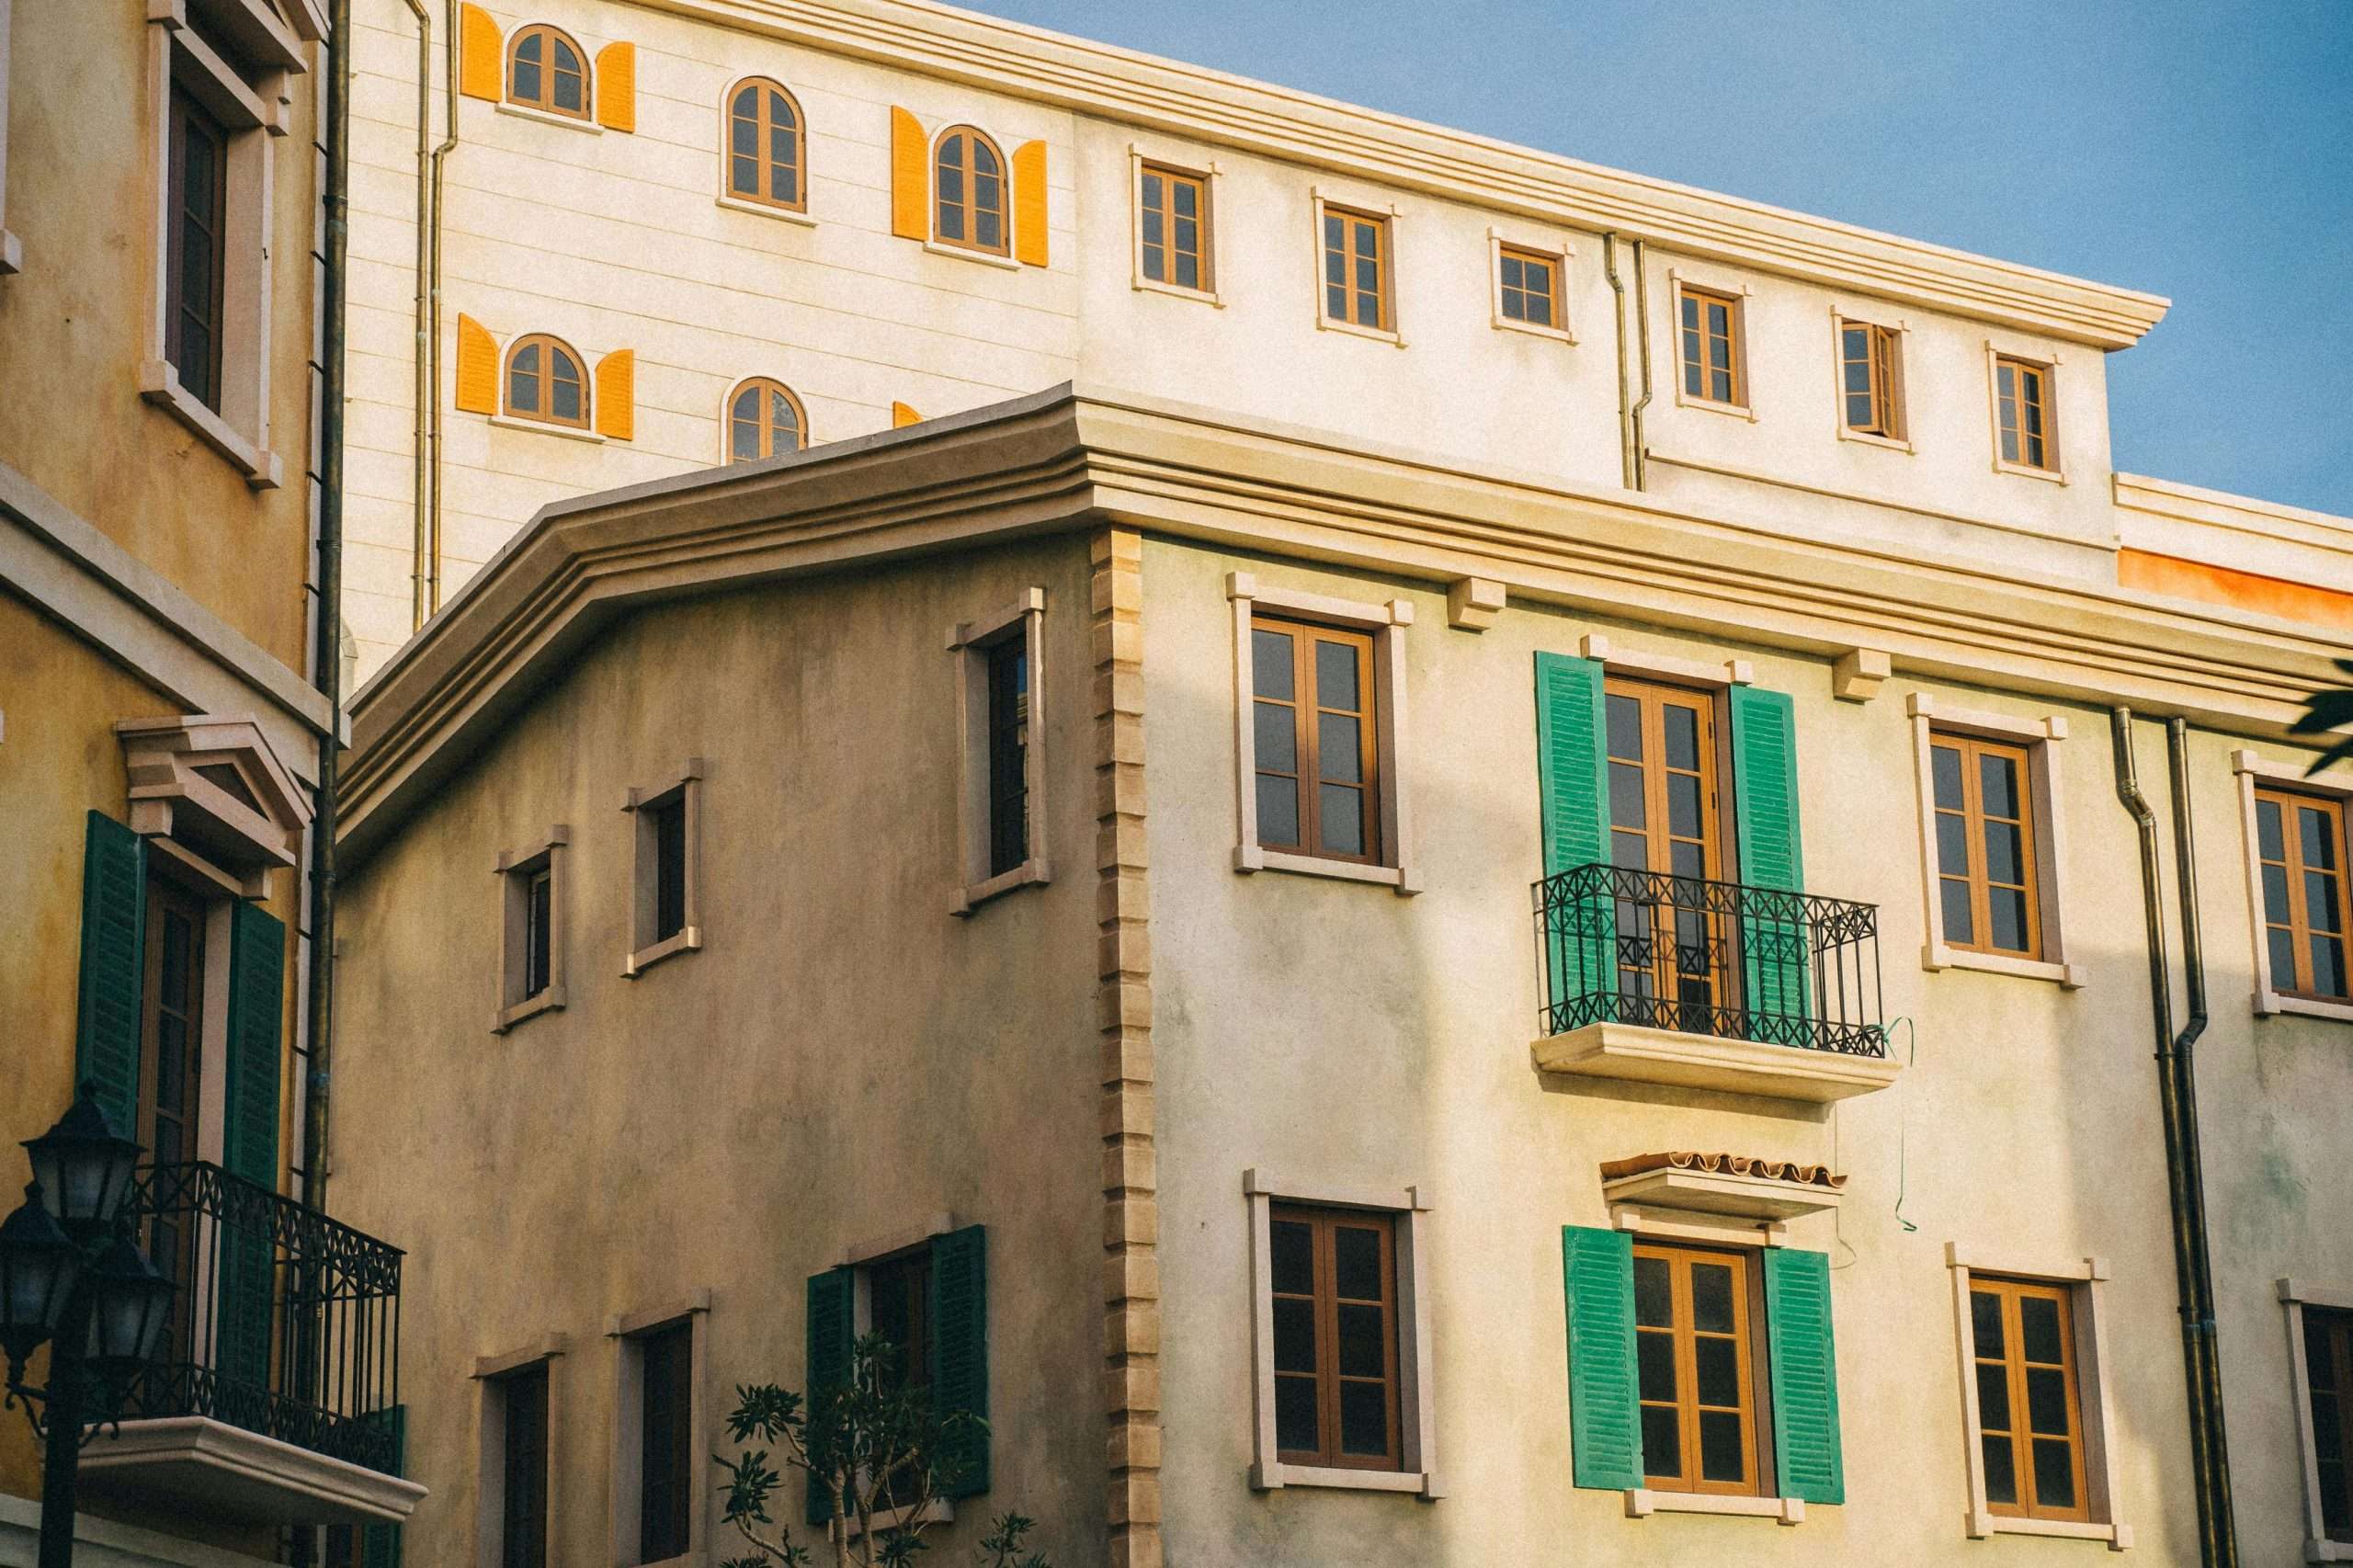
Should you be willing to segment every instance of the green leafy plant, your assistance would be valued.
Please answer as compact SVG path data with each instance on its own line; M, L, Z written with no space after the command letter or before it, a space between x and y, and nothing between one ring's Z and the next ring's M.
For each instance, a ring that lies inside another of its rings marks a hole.
M2290 726L2290 734L2300 736L2325 734L2353 727L2353 685L2319 689L2304 699L2306 711ZM2328 750L2322 754L2307 771L2307 778L2337 762L2353 758L2353 734L2339 735ZM2333 662L2341 673L2353 681L2353 658L2339 658Z
M937 1414L925 1390L898 1376L899 1352L885 1337L869 1335L853 1345L848 1377L841 1385L801 1393L771 1384L739 1385L726 1429L739 1454L713 1456L724 1472L724 1518L753 1550L752 1554L727 1559L720 1568L813 1568L822 1546L835 1568L907 1568L928 1546L924 1533L939 1523L934 1503L963 1479L956 1455L980 1419L963 1413ZM1023 1550L1034 1520L1007 1512L974 1547L981 1568L1051 1568L1042 1554ZM796 1528L776 1517L770 1504L795 1472L826 1506L826 1526Z

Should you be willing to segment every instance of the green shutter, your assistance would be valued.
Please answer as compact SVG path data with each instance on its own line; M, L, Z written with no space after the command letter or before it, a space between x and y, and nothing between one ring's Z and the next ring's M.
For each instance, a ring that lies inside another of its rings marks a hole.
M76 1082L95 1084L97 1102L119 1134L136 1137L141 1047L144 926L144 840L126 826L93 810L86 822L75 1066Z
M852 1376L855 1302L855 1274L847 1267L838 1267L807 1278L805 1395L812 1406L825 1392L845 1386ZM807 1483L807 1510L811 1525L822 1525L832 1517L831 1491L812 1473Z
M1610 858L1603 667L1601 662L1540 651L1536 655L1536 708L1545 875L1549 877ZM1545 912L1541 936L1552 1006L1557 1010L1572 998L1604 994L1615 989L1615 904L1597 889L1593 895Z
M403 1530L399 1525L376 1523L362 1528L361 1551L362 1568L400 1568ZM390 1421L393 1446L393 1475L405 1475L405 1404L380 1411L366 1419Z
M1730 693L1740 881L1750 888L1802 893L1804 889L1793 702L1788 694L1736 685ZM1755 1037L1769 1043L1806 1045L1812 931L1798 902L1751 893L1741 934L1748 1009L1756 1020Z
M223 1170L270 1195L277 1191L281 1023L286 927L259 906L240 902L232 907L222 1157ZM267 1205L232 1189L224 1221L220 1268L217 1370L223 1381L257 1390L268 1387L273 1329L275 1253ZM265 1401L251 1399L251 1413L259 1419ZM233 1408L248 1408L242 1398Z
M1631 1235L1623 1232L1581 1227L1563 1227L1563 1244L1574 1486L1621 1491L1643 1485L1643 1474L1639 1418L1633 1303Z
M951 1430L939 1459L943 1494L953 1499L985 1494L991 1483L985 1233L983 1226L974 1225L934 1238L930 1250L929 1303L931 1328L929 1376L936 1407L943 1416L961 1413L976 1418Z
M1764 1250L1764 1272L1776 1463L1779 1494L1816 1504L1844 1504L1844 1491L1837 1389L1827 1254L1771 1246Z

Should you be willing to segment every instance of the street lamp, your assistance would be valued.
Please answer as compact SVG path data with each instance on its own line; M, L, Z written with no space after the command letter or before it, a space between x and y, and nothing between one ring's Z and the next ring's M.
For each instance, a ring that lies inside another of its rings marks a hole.
M22 1204L0 1222L0 1349L7 1362L5 1404L21 1405L45 1448L38 1568L71 1568L79 1456L83 1444L108 1421L119 1422L122 1393L131 1378L152 1358L166 1325L174 1290L131 1241L123 1210L142 1146L114 1131L86 1082L71 1108L46 1134L25 1142L34 1176ZM45 1343L51 1348L46 1385L35 1388L23 1381L27 1360Z

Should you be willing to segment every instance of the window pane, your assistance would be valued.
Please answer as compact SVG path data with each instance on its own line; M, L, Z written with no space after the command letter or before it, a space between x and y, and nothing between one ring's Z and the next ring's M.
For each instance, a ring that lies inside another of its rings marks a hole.
M1945 935L1948 941L1967 944L1976 941L1972 909L1968 883L1951 879L1941 879L1940 883L1940 900Z
M1944 873L1963 878L1969 873L1970 862L1966 819L1957 812L1939 812L1935 819L1938 858L1938 869Z
M1276 1381L1276 1409L1278 1449L1283 1450L1317 1452L1321 1447L1315 1381L1306 1377L1279 1377Z
M2007 1432L2011 1426L2006 1370L2003 1364L1981 1362L1976 1365L1976 1373L1981 1426L1988 1431Z
M1673 1335L1658 1332L1637 1333L1639 1398L1647 1401L1673 1401L1677 1396L1676 1362Z
M1295 696L1295 680L1293 667L1293 639L1290 633L1259 628L1253 631L1253 651L1254 691L1256 696L1289 701Z
M2277 865L2264 865L2260 871L2264 890L2267 920L2285 926L2290 921L2291 914L2289 902L2289 885L2286 868Z
M1177 258L1176 281L1179 286L1188 288L1200 288L1199 264L1197 256L1190 254L1182 254Z
M2013 462L2020 461L2020 449L2016 432L2006 425L2001 433L2001 450L2004 460Z
M2021 835L2018 824L1988 820L1984 828L1986 875L1991 881L2023 886L2025 873Z
M1633 1261L1635 1304L1635 1321L1638 1325L1666 1327L1672 1324L1670 1265L1664 1257L1638 1256Z
M1704 1406L1737 1407L1741 1403L1735 1343L1728 1338L1702 1336L1694 1339L1696 1390L1698 1402Z
M1358 719L1325 713L1319 718L1318 747L1319 771L1323 779L1352 784L1362 783L1361 727Z
M1697 710L1672 703L1662 707L1665 736L1665 761L1671 768L1696 770L1699 767Z
M1343 1376L1382 1377L1385 1372L1382 1309L1378 1305L1344 1301L1336 1307L1338 1370Z
M1983 1456L1986 1494L1989 1504L2017 1505L2018 1501L2011 1439L2006 1436L1984 1435L1981 1438L1981 1451Z
M1314 1283L1313 1227L1297 1221L1275 1221L1270 1227L1272 1288L1276 1292L1304 1295L1313 1293Z
M1261 701L1255 704L1255 739L1256 764L1260 769L1279 773L1296 773L1298 769L1297 743L1293 708Z
M1342 220L1335 215L1327 214L1324 221L1324 244L1327 251L1337 252L1345 249L1345 232Z
M2319 810L2302 806L2298 812L2302 858L2307 866L2325 869L2336 867L2336 845L2328 814Z
M2072 1473L2072 1450L2067 1441L2039 1438L2032 1443L2036 1500L2039 1506L2047 1509L2073 1509L2075 1506L2075 1493Z
M1972 1290L1971 1302L1972 1331L1976 1356L1999 1359L2006 1355L2002 1298L1994 1292Z
M576 380L561 379L560 375L551 387L551 412L559 419L576 422L582 418L580 385Z
M1333 854L1358 856L1366 853L1362 820L1362 791L1354 788L1324 784L1319 786L1319 824L1323 849Z
M1347 1381L1340 1385L1341 1449L1346 1454L1364 1456L1386 1455L1388 1449L1387 1426L1387 1389L1384 1383Z
M731 190L736 194L756 196L759 189L756 160L749 156L737 156L731 159L730 167Z
M1611 693L1606 699L1608 735L1608 752L1611 756L1639 761L1643 758L1642 710L1638 699Z
M2066 1403L2064 1373L2059 1369L2051 1367L2029 1367L2027 1370L2028 1412L2030 1430L2038 1435L2065 1437L2071 1432Z
M1316 1369L1316 1352L1314 1341L1314 1303L1309 1301L1279 1296L1273 1302L1275 1367L1278 1371L1313 1373Z
M1991 945L2015 953L2028 951L2026 899L2022 891L1995 887L1989 889L1987 899Z
M1353 644L1319 641L1316 645L1316 687L1319 706L1355 712L1363 710L1358 678L1358 651Z
M1336 1295L1346 1300L1379 1301L1384 1297L1381 1263L1381 1232L1369 1226L1342 1224L1333 1228Z
M2277 801L2258 799L2256 806L2261 859L2282 860L2285 855L2280 805Z
M1643 1405L1642 1414L1643 1467L1648 1474L1663 1478L1679 1478L1683 1472L1680 1448L1680 1426L1677 1410L1673 1406Z
M2030 1363L2058 1364L2063 1358L2059 1308L2056 1301L2041 1296L2023 1296L2018 1300L2022 1358Z
M1987 816L2016 819L2019 816L2016 764L2010 757L1989 754L1980 756L1981 798L1984 811Z
M2347 992L2346 957L2343 938L2314 937L2312 940L2313 989L2318 994L2342 997Z
M1672 773L1666 781L1669 813L1669 833L1681 837L1697 839L1701 834L1700 784L1697 776Z
M584 104L583 80L580 75L560 70L554 76L553 102L560 108L576 112L582 110Z
M1256 781L1259 838L1263 845L1296 848L1302 846L1298 788L1292 779L1258 775Z
M1611 818L1614 827L1639 830L1646 826L1643 776L1639 766L1614 761L1609 767Z
M2315 932L2336 932L2340 923L2336 902L2336 883L2335 878L2308 869L2304 874L2304 891L2308 923Z
M1705 1410L1699 1415L1702 1478L1710 1481L1736 1482L1744 1480L1745 1472L1742 1424L1737 1415Z
M1696 1262L1691 1268L1691 1295L1694 1329L1705 1332L1731 1332L1733 1326L1733 1270L1729 1265Z
M2281 926L2269 928L2267 933L2271 980L2274 986L2283 988L2293 986L2295 980L2295 942L2292 931Z

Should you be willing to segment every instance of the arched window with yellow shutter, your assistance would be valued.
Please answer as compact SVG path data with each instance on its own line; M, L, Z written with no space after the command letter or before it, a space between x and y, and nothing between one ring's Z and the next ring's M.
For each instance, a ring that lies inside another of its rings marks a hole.
M807 201L804 120L800 107L790 93L776 81L755 77L737 84L729 93L726 192L734 199L796 211L805 211Z
M729 394L727 409L727 462L752 460L796 452L808 444L806 415L797 396L781 382L769 378L755 377L739 383Z
M509 416L585 429L590 425L588 383L579 354L560 340L543 333L520 336L508 350L505 381L505 411Z
M1003 256L1009 252L1006 162L995 141L972 126L955 126L941 133L934 152L935 238L940 243Z
M590 118L590 76L586 55L573 39L554 27L543 24L517 29L508 50L507 100L513 104L585 120Z

